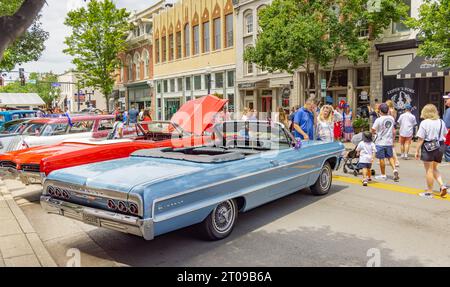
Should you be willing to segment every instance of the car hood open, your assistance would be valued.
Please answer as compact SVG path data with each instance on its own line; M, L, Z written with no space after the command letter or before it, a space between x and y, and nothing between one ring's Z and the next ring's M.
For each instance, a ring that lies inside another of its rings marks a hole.
M180 127L184 131L196 135L200 135L208 128L213 124L215 114L219 112L227 102L227 100L224 100L212 95L208 95L203 97L186 102L171 118L171 122Z

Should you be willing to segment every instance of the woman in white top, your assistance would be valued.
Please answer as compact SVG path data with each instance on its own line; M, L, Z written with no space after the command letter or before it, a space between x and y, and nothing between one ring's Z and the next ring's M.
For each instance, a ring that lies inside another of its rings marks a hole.
M248 121L249 119L249 112L250 112L249 108L245 107L243 111L241 120Z
M440 196L443 197L447 194L447 188L444 184L444 182L438 169L438 164L442 162L442 159L445 148L444 142L446 133L445 123L440 118L436 106L432 104L428 104L422 109L421 116L424 120L420 124L419 129L417 133L418 141L417 149L414 157L419 160L419 154L422 161L423 161L426 172L427 189L427 193L432 194L434 180L436 180L440 186Z
M316 129L317 139L320 140L330 142L334 140L334 121L335 115L333 107L330 105L324 105L320 110L317 122L317 126Z

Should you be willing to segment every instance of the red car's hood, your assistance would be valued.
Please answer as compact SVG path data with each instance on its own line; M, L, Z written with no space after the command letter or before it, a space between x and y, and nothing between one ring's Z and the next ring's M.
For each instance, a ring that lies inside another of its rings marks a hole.
M39 164L42 159L49 156L53 156L73 151L78 151L87 148L92 147L92 145L83 143L62 143L58 144L45 146L40 146L21 150L7 153L3 154L0 160L11 160L18 164L26 163L29 164Z
M220 111L227 102L227 101L211 95L209 95L197 99L186 102L172 117L171 122L174 123L180 127L185 131L197 135L201 135L207 128L213 124L213 120L215 115Z

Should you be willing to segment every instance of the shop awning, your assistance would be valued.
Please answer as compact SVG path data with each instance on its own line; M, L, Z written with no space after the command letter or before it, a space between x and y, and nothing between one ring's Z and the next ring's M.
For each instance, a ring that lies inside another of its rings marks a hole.
M439 66L439 62L435 59L427 57L416 56L406 67L397 74L397 79L408 79L423 78L442 77L450 74L450 67L446 68L442 68Z
M45 103L37 93L0 93L0 106L41 106L45 105Z

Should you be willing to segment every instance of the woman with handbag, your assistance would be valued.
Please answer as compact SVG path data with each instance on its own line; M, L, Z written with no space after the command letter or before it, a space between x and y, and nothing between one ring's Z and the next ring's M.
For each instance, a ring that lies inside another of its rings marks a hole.
M438 111L435 105L431 104L426 104L421 112L421 117L423 120L420 124L419 129L417 133L418 141L417 149L415 155L416 160L420 158L423 161L426 172L427 193L432 194L434 180L436 180L440 187L440 196L443 197L447 194L447 188L438 169L438 166L442 161L446 145L444 143L447 132L444 121L442 121L439 117Z

